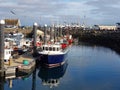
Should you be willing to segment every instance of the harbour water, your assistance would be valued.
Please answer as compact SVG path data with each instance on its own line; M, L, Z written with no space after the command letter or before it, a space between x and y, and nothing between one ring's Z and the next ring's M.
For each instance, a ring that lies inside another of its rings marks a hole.
M91 46L82 44L83 45L73 45L71 48L71 49L68 54L68 59L67 63L63 66L56 68L51 69L41 68L37 68L36 71L35 71L29 75L28 75L14 79L9 79L4 82L1 79L0 85L1 89L0 90L50 90L48 89L57 90L120 90L120 55L108 48L103 47L94 45ZM48 82L46 81L52 79L50 78L57 80L51 83L57 82L55 83L58 83L53 86L52 84L50 85L43 83L44 82Z

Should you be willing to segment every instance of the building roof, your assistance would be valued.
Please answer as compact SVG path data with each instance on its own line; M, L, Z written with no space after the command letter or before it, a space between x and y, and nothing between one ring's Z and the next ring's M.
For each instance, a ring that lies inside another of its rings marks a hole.
M12 25L19 26L20 25L20 21L17 19L5 19L5 25Z
M37 30L37 35L43 35L45 33L43 31L39 30Z
M115 30L116 28L116 26L99 26L100 29L106 29L110 30L111 29Z

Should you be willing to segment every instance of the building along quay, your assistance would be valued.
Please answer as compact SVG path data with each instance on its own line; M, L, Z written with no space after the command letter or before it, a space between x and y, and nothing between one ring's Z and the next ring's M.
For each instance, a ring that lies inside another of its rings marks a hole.
M118 30L113 30L115 31L111 30L80 30L78 31L77 29L77 33L73 33L73 37L76 38L78 38L78 41L81 42L85 42L89 43L103 46L108 47L116 51L116 52L120 52L120 46L119 48L120 44L120 31Z

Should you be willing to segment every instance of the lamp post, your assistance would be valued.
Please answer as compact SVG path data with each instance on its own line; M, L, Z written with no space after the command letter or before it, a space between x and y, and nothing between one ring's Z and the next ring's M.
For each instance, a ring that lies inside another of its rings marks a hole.
M33 46L34 48L33 51L34 56L36 52L36 42L37 32L37 28L38 24L36 23L34 23L33 26Z
M4 75L4 29L5 21L4 20L0 20L0 76L3 77Z

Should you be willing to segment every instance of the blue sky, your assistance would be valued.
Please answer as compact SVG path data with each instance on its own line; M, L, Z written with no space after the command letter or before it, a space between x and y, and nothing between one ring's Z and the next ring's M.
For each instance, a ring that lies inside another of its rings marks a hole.
M31 25L35 22L42 24L61 23L65 22L72 23L70 22L76 23L76 22L81 24L85 23L87 25L92 25L96 24L101 25L115 25L116 22L120 22L120 0L0 0L0 19L9 18L18 18L21 20L21 24L24 25ZM15 15L10 12L11 11L12 11L16 14Z

